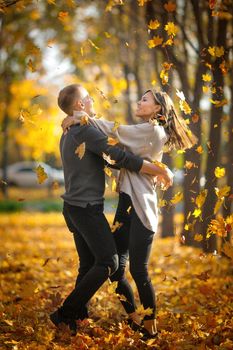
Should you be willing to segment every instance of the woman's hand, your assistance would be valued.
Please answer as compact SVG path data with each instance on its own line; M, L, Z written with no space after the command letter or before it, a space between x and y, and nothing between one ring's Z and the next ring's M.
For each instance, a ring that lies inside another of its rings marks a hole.
M74 125L80 122L78 119L72 116L66 116L68 117L64 118L61 125L63 130L64 134L66 134L70 128L70 126Z
M174 176L172 172L167 166L162 163L158 162L151 163L145 160L144 159L143 164L140 173L143 173L151 175L155 178L157 184L160 184L162 189L165 190L173 184L173 176Z
M155 177L155 181L157 185L160 185L162 191L163 190L167 190L173 183L173 179L174 175L170 169L166 167L166 168L162 170L164 170L164 173L162 174L160 174Z

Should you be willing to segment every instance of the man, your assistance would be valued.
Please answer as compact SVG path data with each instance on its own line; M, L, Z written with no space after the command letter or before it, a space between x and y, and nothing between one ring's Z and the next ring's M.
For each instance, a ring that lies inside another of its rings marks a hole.
M79 272L74 290L68 296L61 307L50 316L51 321L57 326L61 323L67 324L74 335L77 331L75 319L83 319L88 316L86 304L100 287L118 268L118 257L109 225L103 213L103 207L105 184L104 164L103 153L115 161L119 168L125 168L131 171L142 172L155 175L155 167L159 174L166 176L165 170L149 163L138 157L115 146L109 145L107 138L103 133L92 126L84 124L72 126L68 132L62 135L60 143L60 149L63 166L65 182L65 193L62 197L64 201L63 213L69 230L73 233L74 239L80 262L79 267ZM59 107L68 115L72 115L74 110L86 112L90 116L94 115L93 101L86 90L80 85L74 84L66 87L59 92L58 103ZM76 153L77 148L81 145L85 151L83 157L79 157ZM168 175L166 180L170 180Z

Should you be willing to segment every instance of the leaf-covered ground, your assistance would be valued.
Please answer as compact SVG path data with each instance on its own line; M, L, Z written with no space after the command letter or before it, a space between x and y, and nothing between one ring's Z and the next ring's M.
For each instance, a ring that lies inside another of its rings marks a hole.
M233 349L233 272L232 261L219 256L206 256L200 251L189 247L181 246L178 239L156 239L154 245L150 266L151 275L157 294L159 336L157 340L151 340L146 343L140 340L140 335L134 332L124 323L125 315L114 292L114 286L106 282L93 298L90 305L90 318L79 324L79 334L72 338L65 327L57 332L48 319L48 314L57 307L71 290L75 280L77 268L77 258L72 239L66 228L61 214L20 213L20 214L0 215L0 349L29 350L65 349L70 350L96 349L111 350L142 349L195 349L199 350L210 349Z

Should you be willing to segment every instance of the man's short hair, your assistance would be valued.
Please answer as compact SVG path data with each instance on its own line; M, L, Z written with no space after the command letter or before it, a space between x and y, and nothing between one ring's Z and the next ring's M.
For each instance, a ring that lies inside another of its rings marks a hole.
M73 114L73 108L75 100L76 99L80 96L79 95L78 88L82 85L76 84L71 84L62 89L59 93L58 100L58 105L61 109L61 110L65 112L66 114L71 115Z

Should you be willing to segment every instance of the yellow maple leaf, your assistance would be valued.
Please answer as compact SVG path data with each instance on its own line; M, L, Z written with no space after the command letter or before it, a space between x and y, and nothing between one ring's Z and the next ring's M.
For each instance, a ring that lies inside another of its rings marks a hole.
M107 141L108 145L110 145L114 146L119 143L119 140L116 138L114 138L108 137L108 143Z
M150 20L148 27L148 28L152 30L156 30L160 25L160 22L157 20Z
M114 132L119 128L120 124L120 123L116 121L115 120L114 125L112 129L113 133Z
M202 80L206 82L210 82L212 78L210 74L202 74Z
M88 125L89 124L89 120L88 116L85 115L81 117L80 121L80 125Z
M225 168L216 167L214 172L216 177L219 178L226 176L225 175Z
M217 47L219 46L212 46L214 47L210 47L208 48L208 52L209 52L211 56L216 57L220 57L224 55L224 51L225 51L223 46Z
M150 41L149 39L147 43L149 48L153 48L162 44L163 40L164 39L159 36L154 36Z
M227 236L227 232L226 230L224 218L221 216L220 216L216 219L212 219L207 229L207 233L206 237L208 238L212 235L215 234L219 236L220 237L225 237Z
M160 198L158 203L158 207L162 208L163 207L167 205L167 201L163 199Z
M201 214L201 209L197 208L193 211L192 215L196 218L200 216Z
M162 47L168 46L172 46L174 43L173 37L169 37L168 41L167 39L166 42L163 43Z
M220 188L220 189L216 187L215 190L215 192L218 198L221 199L228 196L230 192L231 188L230 186L225 185L224 187Z
M226 99L221 100L217 100L209 99L210 102L215 105L216 108L222 107L223 106L227 104L228 104L228 100Z
M117 182L115 177L113 177L111 187L112 192L116 192L117 186Z
M111 232L113 233L121 227L122 227L123 223L121 223L117 221L116 220L115 224L113 224L111 228Z
M100 50L100 48L96 46L94 42L92 40L88 39L88 41L91 45L93 47L97 50Z
M198 208L201 208L205 202L208 192L208 190L206 189L202 190L201 191L197 196L195 200L195 202Z
M78 146L75 151L75 155L76 153L80 159L80 161L83 157L84 156L86 147L85 142L84 142Z
M30 60L29 58L28 64L27 62L27 66L32 73L34 73L36 70L36 68L34 63L31 58Z
M203 151L203 148L200 144L196 149L196 151L200 154L201 154L205 151Z
M168 74L168 73L164 68L162 71L161 69L160 76L161 80L163 85L166 85L167 84L169 79Z
M195 164L194 163L190 161L186 161L184 166L186 169L190 169L194 167Z
M194 240L199 242L203 240L203 238L202 234L195 234L194 236Z
M153 311L152 308L150 308L144 309L143 305L140 305L137 309L136 311L138 315L143 318L144 316L148 316L152 315Z
M180 109L186 114L191 114L192 110L188 103L186 101L180 100L179 103Z
M44 169L41 165L37 165L39 166L35 169L37 175L38 183L41 184L48 178L48 176Z
M210 86L202 86L202 90L204 93L208 93L210 88L208 87Z
M165 30L166 30L168 35L171 36L175 36L177 34L178 30L178 26L177 26L172 22L168 22L165 26Z
M69 16L68 12L66 12L60 11L58 14L58 19L62 22L68 21L67 20Z
M176 9L176 3L175 3L172 1L168 1L168 3L164 4L164 7L167 12L174 12Z
M111 158L110 156L104 153L102 155L105 161L106 160L109 164L113 165L117 162L116 161L112 159Z
M171 203L175 205L176 204L180 202L182 199L183 201L183 193L181 192L177 192L170 201Z
M105 174L110 177L112 176L112 172L109 167L105 166L104 169Z

